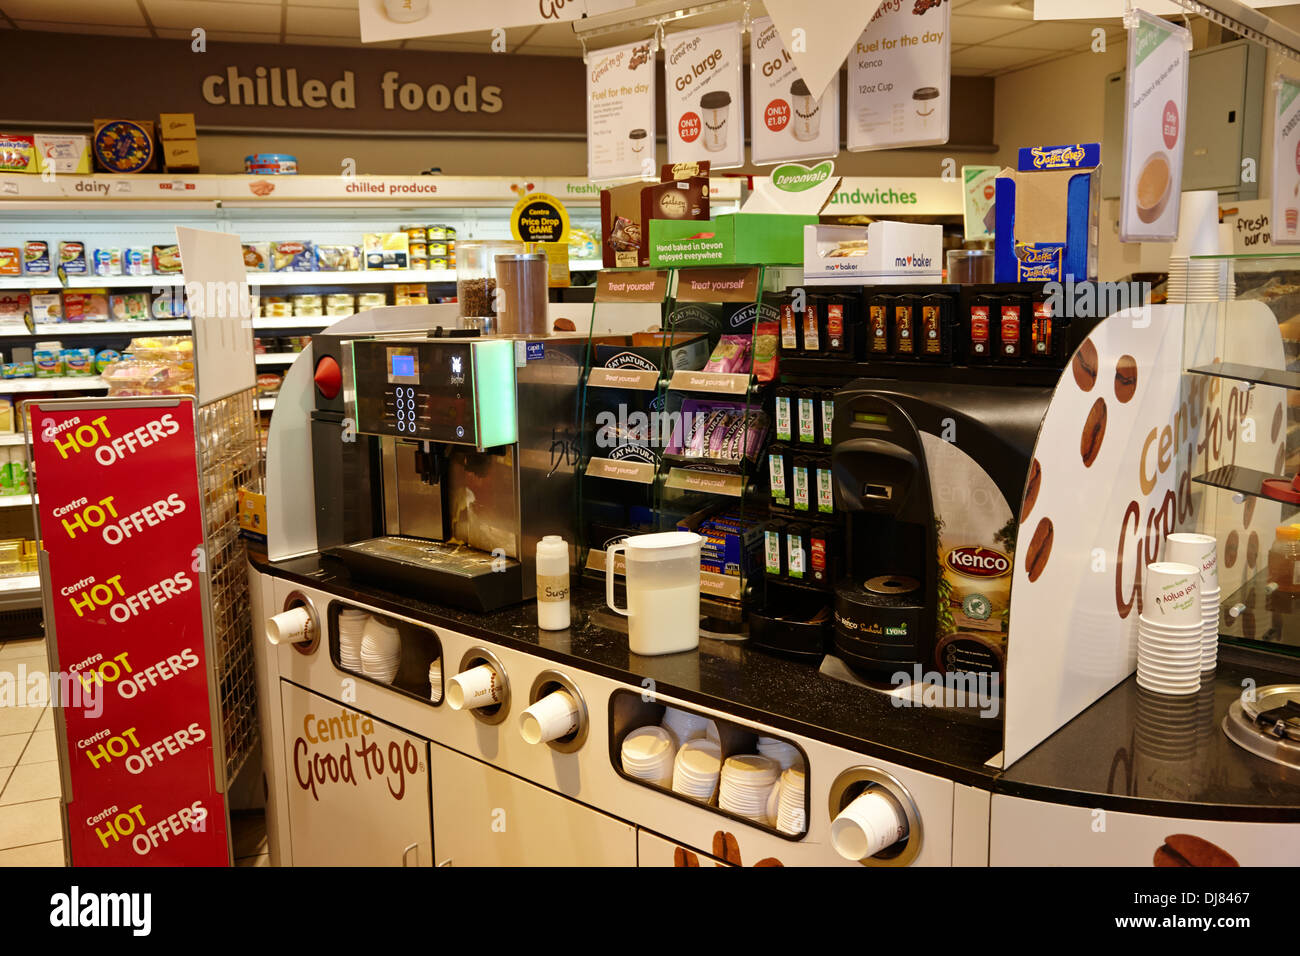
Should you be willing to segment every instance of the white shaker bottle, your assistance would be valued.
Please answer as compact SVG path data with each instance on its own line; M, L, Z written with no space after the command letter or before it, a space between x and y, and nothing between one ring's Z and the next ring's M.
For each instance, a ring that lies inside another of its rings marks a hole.
M564 630L570 627L570 581L569 550L567 542L560 535L546 535L538 543L536 549L536 583L538 627L544 630Z

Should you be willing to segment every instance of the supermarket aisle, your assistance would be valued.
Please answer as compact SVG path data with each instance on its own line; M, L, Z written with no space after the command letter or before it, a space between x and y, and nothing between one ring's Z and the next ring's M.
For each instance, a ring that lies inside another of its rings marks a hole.
M59 799L59 776L52 712L49 707L0 706L0 866L62 866L63 854ZM10 641L0 644L0 679L11 686L18 700L11 703L9 693L5 694L4 704L20 703L26 674L46 667L46 657L42 638Z

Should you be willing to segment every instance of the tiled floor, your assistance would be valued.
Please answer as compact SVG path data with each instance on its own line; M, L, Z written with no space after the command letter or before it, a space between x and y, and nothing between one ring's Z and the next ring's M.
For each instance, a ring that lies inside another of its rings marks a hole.
M60 808L60 781L53 725L53 711L48 707L0 706L0 866L61 866L64 862ZM259 812L239 812L232 816L232 834L238 866L269 866L264 816ZM0 642L0 671L18 675L23 664L27 672L47 666L42 639Z

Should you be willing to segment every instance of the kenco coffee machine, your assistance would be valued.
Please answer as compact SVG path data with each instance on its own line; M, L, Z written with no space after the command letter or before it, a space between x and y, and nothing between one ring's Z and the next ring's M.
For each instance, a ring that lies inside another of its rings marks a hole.
M402 333L356 337L329 333L312 339L317 359L316 409L311 413L318 550L329 559L343 562L354 576L442 604L484 612L535 596L535 547L542 535L557 534L574 541L576 422L583 339L487 337L466 333ZM320 388L322 369L338 377L339 388Z
M837 392L833 432L832 466L836 504L847 518L847 575L836 587L833 632L835 652L863 678L888 682L897 672L914 673L912 669L1001 673L1005 661L1010 585L1020 506L1030 474L1034 443L1051 395L1051 389L859 379Z

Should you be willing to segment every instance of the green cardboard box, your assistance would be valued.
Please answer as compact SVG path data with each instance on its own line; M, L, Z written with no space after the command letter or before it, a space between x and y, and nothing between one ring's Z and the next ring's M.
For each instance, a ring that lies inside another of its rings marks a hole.
M722 265L800 265L803 261L803 227L820 221L816 215L733 213L702 221L651 219L649 253L651 267L667 267Z

